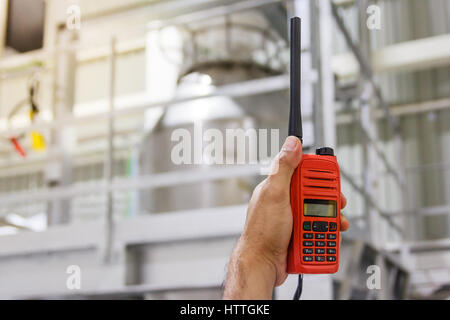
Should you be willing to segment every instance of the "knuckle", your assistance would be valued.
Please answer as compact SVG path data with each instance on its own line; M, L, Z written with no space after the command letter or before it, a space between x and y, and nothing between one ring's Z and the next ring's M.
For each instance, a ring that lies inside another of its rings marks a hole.
M279 166L283 166L288 165L288 157L286 152L282 152L279 154L278 161Z
M268 181L268 179L266 179L264 183L264 185L263 183L260 190L260 194L263 196L261 197L267 198L270 194L270 185Z
M254 189L252 195L252 197L259 196L257 195L261 194L265 184L267 183L266 179L265 179L259 183Z
M289 198L290 188L282 185L269 176L268 178L267 178L257 185L253 191L252 198L255 201L267 200L273 202L281 202Z
M271 200L275 201L279 201L283 200L287 197L289 196L289 188L286 188L286 186L281 185L278 183L269 183L267 187L267 195Z

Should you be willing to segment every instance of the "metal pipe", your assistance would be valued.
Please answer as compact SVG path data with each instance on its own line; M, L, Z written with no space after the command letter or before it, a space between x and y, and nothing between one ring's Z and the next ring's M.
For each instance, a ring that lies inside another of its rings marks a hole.
M245 0L234 3L230 5L226 5L203 10L192 13L187 14L178 16L174 18L161 21L156 21L148 23L148 28L151 30L160 29L169 26L185 24L196 22L213 18L221 16L225 16L234 13L257 8L263 6L271 4L293 1L291 0Z
M114 224L113 219L114 212L113 211L113 193L111 188L114 172L114 117L110 116L108 119L108 143L107 154L104 166L104 178L108 186L106 194L106 204L105 227L105 242L104 261L107 263L111 262L112 257ZM109 105L109 113L113 115L114 109L115 86L116 72L116 38L112 36L110 46L109 69L108 103Z
M320 0L319 3L318 19L319 23L319 69L320 103L321 133L321 141L317 141L323 146L327 146L332 148L336 148L336 142L335 101L335 93L334 89L335 85L333 73L331 66L332 54L332 22L332 16L329 0Z
M95 194L124 190L161 188L170 186L217 180L228 178L241 177L256 176L260 174L261 167L258 165L237 165L233 166L228 166L221 168L217 168L208 172L195 170L190 170L144 175L137 178L114 178L110 186L103 180L64 187L57 187L50 189L44 189L34 192L27 191L21 192L17 192L13 194L0 196L0 202L3 207L31 202L45 201L49 199L56 199Z
M111 117L119 117L129 114L140 113L150 108L159 107L166 108L174 104L200 99L220 96L239 97L245 97L260 94L289 89L289 75L285 75L273 76L262 79L250 80L218 87L206 94L194 95L190 95L167 100L163 100L154 102L144 101L128 108L116 108L111 112L104 112L96 114L77 117L72 117L61 120L57 122L50 122L38 124L34 124L24 128L0 131L0 135L5 134L15 134L37 130L42 130L66 126L73 123L82 123L99 121ZM316 81L316 74L313 72L302 77L302 83L310 83Z

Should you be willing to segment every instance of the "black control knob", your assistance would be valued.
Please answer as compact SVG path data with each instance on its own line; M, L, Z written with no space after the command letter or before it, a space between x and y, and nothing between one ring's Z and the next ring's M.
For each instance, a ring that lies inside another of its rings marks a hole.
M316 155L321 155L334 156L334 150L332 148L328 147L324 147L316 149Z

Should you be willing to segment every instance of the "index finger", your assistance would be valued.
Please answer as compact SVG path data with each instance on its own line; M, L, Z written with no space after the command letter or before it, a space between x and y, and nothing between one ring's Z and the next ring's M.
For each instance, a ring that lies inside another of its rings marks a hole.
M345 208L346 204L347 204L347 200L346 198L342 193L341 191L341 209Z

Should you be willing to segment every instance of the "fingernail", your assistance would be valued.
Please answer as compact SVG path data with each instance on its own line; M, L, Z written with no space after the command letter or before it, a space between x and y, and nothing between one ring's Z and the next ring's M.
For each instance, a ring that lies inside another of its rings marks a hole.
M298 138L297 138L293 136L288 136L282 148L282 150L287 151L294 151L296 147L298 142Z

